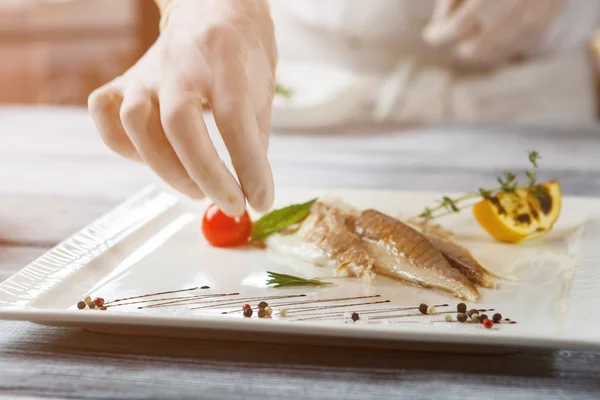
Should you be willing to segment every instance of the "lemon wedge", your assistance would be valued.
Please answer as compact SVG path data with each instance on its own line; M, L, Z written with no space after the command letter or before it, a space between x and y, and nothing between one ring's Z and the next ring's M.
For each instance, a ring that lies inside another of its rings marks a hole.
M562 195L559 183L554 181L536 185L536 190L526 189L518 189L513 193L500 193L489 199L485 199L476 204L473 208L474 215L479 224L493 237L500 242L511 243L518 243L530 236L540 234L551 230L560 215L562 204Z

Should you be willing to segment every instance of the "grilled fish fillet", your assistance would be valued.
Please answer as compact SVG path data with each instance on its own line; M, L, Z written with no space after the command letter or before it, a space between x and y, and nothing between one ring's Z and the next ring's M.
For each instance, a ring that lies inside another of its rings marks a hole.
M331 266L338 276L355 276L365 281L371 281L376 273L422 286L446 292L463 299L474 302L479 296L477 289L471 281L461 273L461 269L455 269L440 251L423 234L394 218L374 210L361 211L341 203L320 201L314 204L309 215L300 225L299 229L285 234L273 235L266 240L266 245L274 252L298 258L317 266Z
M478 263L478 262L467 249L451 241L432 234L426 234L427 239L431 242L436 249L440 251L452 267L458 270L472 282L477 285L488 288L495 288L495 281L493 275Z
M355 231L361 238L368 252L375 260L376 269L379 274L413 283L423 287L431 288L446 292L468 301L475 302L479 295L478 291L471 281L454 268L426 237L414 229L396 219L375 210L365 210L355 219Z
M271 236L266 242L267 246L275 252L296 257L318 266L328 266L333 267L336 275L341 276L355 276L369 283L375 276L374 264L375 260L370 256L361 240L354 232L352 222L354 213L358 211L347 206L318 202L313 205L310 213L295 233Z

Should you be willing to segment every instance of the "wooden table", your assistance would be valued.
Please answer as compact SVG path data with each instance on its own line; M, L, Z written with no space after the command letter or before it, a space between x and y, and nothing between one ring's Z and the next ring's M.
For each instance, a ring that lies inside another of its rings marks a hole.
M0 322L0 398L76 398L129 399L158 398L275 399L447 398L452 399L600 399L600 353L564 351L550 352L528 351L512 355L488 356L255 344L237 344L191 340L114 336L89 333L74 329L48 328L20 322ZM526 149L535 148L543 154L543 178L558 177L568 195L600 195L600 128L561 129L461 128L433 128L390 134L280 134L273 137L272 160L278 186L363 187L388 187L408 189L468 190L493 183L495 176L505 170L523 171L527 166ZM154 179L147 169L112 156L100 143L85 111L74 109L41 109L14 108L0 110L0 281L5 278Z

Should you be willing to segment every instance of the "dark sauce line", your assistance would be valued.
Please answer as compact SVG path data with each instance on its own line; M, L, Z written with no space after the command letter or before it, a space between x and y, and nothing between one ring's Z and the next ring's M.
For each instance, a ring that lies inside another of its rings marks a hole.
M357 311L360 315L369 314L373 314L389 312L404 311L416 310L420 307L404 307L400 308L395 308L367 310L361 311ZM311 316L316 318L320 317L331 317L342 316L345 314L341 312L336 312L332 313L326 313L314 314ZM450 306L447 304L441 304L439 305L434 305L434 307L438 308Z
M357 300L375 298L381 297L381 295L373 295L371 296L365 296L353 297L341 298L327 299L313 300L298 302L293 302L276 304L272 305L278 307L281 306L287 306L300 305L318 303L325 303L342 301ZM292 311L293 309L289 307L288 311Z
M157 304L153 304L145 307L138 307L138 309L145 308L153 308L168 307L174 305L199 305L219 303L224 302L228 303L218 304L216 305L220 307L228 305L237 304L238 302L242 302L260 299L265 299L264 297L250 297L246 298L237 298L234 303L232 299L226 299L210 301L181 300L182 301L169 302ZM266 299L274 299L286 298L303 297L307 295L303 294L299 295L274 296L266 297ZM233 293L226 296L235 296L240 295L240 293Z
M142 300L124 303L115 304L111 303L106 307L114 307L131 305L147 303L162 302L170 300L181 301L191 300L203 298L202 299L212 298L217 297L228 296L231 294L209 294L207 295L181 296L179 297L168 297L156 299L146 300Z
M177 293L196 290L201 288L200 287L192 287L194 288L183 289L170 291L160 292L148 294L141 295L124 298L116 299L112 301L104 303L106 305L127 300L131 300L136 299L161 295ZM208 290L208 287L204 286L202 288L207 288Z
M235 305L239 304L241 308L243 303L250 301L259 300L287 299L291 298L306 297L306 294L301 294L299 295L272 296L268 297L259 297L239 298L234 301L230 301L226 303L217 304L218 308L226 306ZM206 309L212 307L211 305L207 306L197 307L191 308L191 310L195 310ZM194 304L204 304L211 303L213 302L202 302ZM220 300L223 301L225 300Z
M351 307L369 305L388 303L391 301L389 300L383 300L385 301L368 302L336 305L330 306L310 307L306 307L289 310L289 318L293 317L297 313L302 313L319 310L336 308Z
M372 298L378 298L382 295L373 295L371 296L367 296L353 297L343 298L325 299L315 300L299 301L273 304L269 305L272 307L290 306L310 304L319 303L324 303L341 301L356 300ZM230 311L222 312L222 314L228 314L232 313L241 312L241 308L238 310L234 310ZM293 311L295 308L288 308L288 311Z
M313 303L331 302L342 301L364 299L382 297L379 295L375 295L373 296L367 296L333 299L317 300L299 301L283 303L270 304L271 307L291 306L296 305L315 304ZM222 314L231 314L240 312L244 311L241 309L234 310L222 312ZM294 308L289 308L288 311L297 310Z
M434 314L424 314L420 313L408 314L400 314L388 316L375 316L370 318L370 320L391 319L398 318L415 317L424 316L428 316L430 317L435 315L454 314L457 312L455 311L447 311L445 312L438 312ZM481 312L486 312L495 311L492 309L488 309L490 310L478 310Z
M167 307L175 305L201 304L206 303L211 303L227 301L231 299L226 299L207 301L205 300L207 299L219 297L227 297L236 296L240 294L236 292L234 293L222 294L218 294L210 296L201 296L194 298L179 300L170 301L142 306L138 307L138 309Z

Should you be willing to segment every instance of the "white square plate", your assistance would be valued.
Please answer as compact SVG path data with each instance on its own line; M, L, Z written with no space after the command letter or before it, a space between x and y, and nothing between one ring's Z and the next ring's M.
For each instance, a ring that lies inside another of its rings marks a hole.
M594 217L600 207L599 199L564 198L561 218L553 231L542 239L518 245L501 244L494 241L479 227L469 211L446 218L443 225L456 233L455 240L469 248L478 260L494 273L504 278L496 290L482 289L478 304L468 304L468 308L493 309L513 321L496 325L489 331L480 324L456 322L456 306L460 301L448 295L379 277L370 286L351 279L333 279L334 286L319 288L268 288L266 270L308 277L331 275L331 271L257 249L217 249L208 245L201 234L200 221L207 202L191 202L162 187L149 187L45 254L0 285L0 319L23 320L45 325L70 326L112 333L203 337L215 335L222 339L267 340L287 342L314 341L331 344L405 347L408 343L455 348L488 345L493 347L584 348L600 349L600 283L600 219ZM393 215L414 215L441 196L433 193L365 191L331 191L295 189L280 191L276 203L278 207L325 195L341 196L349 203L362 208L372 207ZM121 301L106 310L78 310L75 305L87 295L103 297L107 302L151 293L175 291L195 287L199 289ZM256 304L264 299L274 307L273 319L257 318ZM420 304L438 305L436 315L422 315L414 308ZM252 318L244 318L240 311L243 303L249 303L256 309ZM353 310L359 313L360 321L352 322L348 317ZM278 313L283 307L289 310L289 316L283 319ZM453 315L453 322L445 322L445 315Z

